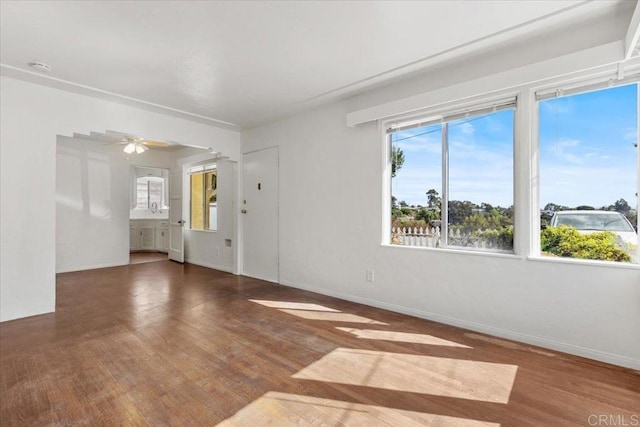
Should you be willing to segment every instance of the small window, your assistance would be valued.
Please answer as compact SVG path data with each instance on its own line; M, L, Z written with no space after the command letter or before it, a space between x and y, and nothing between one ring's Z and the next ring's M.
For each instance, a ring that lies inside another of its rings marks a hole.
M165 206L164 195L164 188L165 182L164 178L158 177L139 177L136 181L136 188L137 200L136 209L144 209L161 208Z
M540 180L539 188L541 235L541 255L551 257L561 257L638 263L638 235L636 230L638 222L637 174L638 156L638 83L628 84L593 91L588 88L551 92L547 95L539 95L539 162Z
M190 169L190 200L191 214L190 221L191 229L196 230L217 230L217 170L215 164L197 166Z
M513 248L514 215L513 166L515 99L467 110L439 115L434 118L398 124L389 129L391 184L391 230L390 243L397 245L512 252Z

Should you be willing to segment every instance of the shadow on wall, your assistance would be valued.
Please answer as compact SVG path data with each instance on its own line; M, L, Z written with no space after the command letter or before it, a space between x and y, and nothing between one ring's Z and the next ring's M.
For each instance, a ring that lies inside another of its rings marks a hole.
M61 272L124 264L128 263L129 175L129 164L118 147L64 137L58 137L56 160L56 272Z

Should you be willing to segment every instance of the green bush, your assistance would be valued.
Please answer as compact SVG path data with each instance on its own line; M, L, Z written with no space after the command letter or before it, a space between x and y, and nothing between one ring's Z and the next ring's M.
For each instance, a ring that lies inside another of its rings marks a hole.
M585 259L609 261L617 261L630 262L631 258L627 252L616 246L616 235L611 232L605 231L588 234L580 234L576 228L565 226L558 227L548 227L541 232L541 247L542 251L558 256Z
M474 236L493 242L497 247L508 250L509 249L513 249L513 242L514 230L513 226L508 226L506 227L500 227L493 229L481 230L477 230L472 232Z

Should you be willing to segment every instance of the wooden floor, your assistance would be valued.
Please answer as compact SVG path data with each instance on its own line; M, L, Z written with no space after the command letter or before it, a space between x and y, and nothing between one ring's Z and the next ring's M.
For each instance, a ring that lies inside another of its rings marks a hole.
M229 426L344 425L367 426L383 425L510 426L630 425L640 420L640 373L357 304L190 265L163 261L58 275L57 313L0 323L0 426L82 425L222 425Z
M159 261L168 260L168 254L160 252L130 252L130 264L137 264L142 263Z

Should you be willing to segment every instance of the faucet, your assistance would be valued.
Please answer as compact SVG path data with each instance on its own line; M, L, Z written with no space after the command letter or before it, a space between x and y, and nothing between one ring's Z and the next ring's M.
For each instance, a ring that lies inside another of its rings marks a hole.
M153 202L151 205L151 211L152 213L156 213L158 209L158 207L157 202Z

